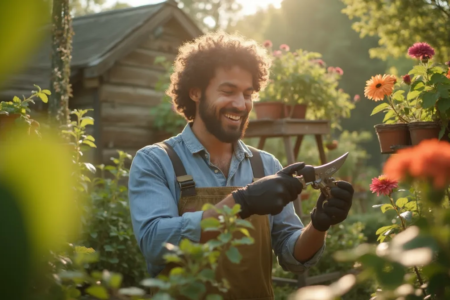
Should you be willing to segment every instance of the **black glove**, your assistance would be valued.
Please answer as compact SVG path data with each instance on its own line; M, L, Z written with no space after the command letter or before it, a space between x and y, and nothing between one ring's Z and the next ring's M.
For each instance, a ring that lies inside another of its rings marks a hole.
M303 163L295 163L281 170L274 175L267 176L257 181L237 190L232 193L236 204L240 204L241 208L240 216L243 220L253 214L264 215L270 214L274 215L279 214L288 203L296 199L303 189L303 186L298 179L292 176L297 171L301 170L306 165Z
M314 228L320 231L327 231L331 225L337 224L345 220L351 207L354 190L350 183L343 181L336 181L336 187L331 187L332 198L327 200L329 201L322 208L323 203L326 199L325 195L321 194L317 202L316 206L311 213L311 221Z

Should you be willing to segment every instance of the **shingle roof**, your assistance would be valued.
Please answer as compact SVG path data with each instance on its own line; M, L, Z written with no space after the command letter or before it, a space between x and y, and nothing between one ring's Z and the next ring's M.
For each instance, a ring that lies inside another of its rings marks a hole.
M74 33L72 47L73 48L71 66L76 68L86 66L90 63L100 58L132 32L142 25L166 4L162 3L154 4L150 5L110 11L79 17L73 19L73 29ZM30 66L42 68L50 66L51 45L48 38L43 42L43 46L32 59Z

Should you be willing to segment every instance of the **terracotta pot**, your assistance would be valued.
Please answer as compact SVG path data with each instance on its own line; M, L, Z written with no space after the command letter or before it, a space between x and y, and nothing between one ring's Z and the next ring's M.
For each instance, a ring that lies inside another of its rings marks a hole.
M14 121L20 117L20 114L13 114L5 115L1 114L0 117L0 130L3 131L3 130L8 129L12 126L14 126Z
M257 117L257 119L282 119L284 116L284 104L280 102L255 102L254 105L255 112Z
M378 124L374 126L375 130L377 134L380 146L380 150L382 154L387 154L396 152L390 146L407 146L411 145L410 138L410 134L408 128L408 124Z
M412 145L417 145L422 141L428 139L438 139L440 130L441 129L439 124L434 122L413 122L408 124L408 126L411 138Z
M300 194L301 200L302 201L307 201L310 197L311 195L308 193L307 193L304 192Z
M306 104L297 104L295 105L285 105L284 109L284 113L286 118L299 119L305 119L307 106ZM290 114L292 110L292 117Z

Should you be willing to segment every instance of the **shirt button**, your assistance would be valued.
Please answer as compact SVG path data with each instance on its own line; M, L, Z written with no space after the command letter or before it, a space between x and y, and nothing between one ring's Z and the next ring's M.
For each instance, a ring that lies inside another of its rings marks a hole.
M213 171L216 173L218 173L218 170L216 169Z

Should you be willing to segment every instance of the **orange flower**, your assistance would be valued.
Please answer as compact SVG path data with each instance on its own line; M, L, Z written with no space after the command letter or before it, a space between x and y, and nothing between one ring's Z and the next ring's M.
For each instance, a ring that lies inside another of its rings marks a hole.
M415 147L399 150L397 155L392 156L386 163L384 167L384 174L391 178L398 180L404 179L408 176L418 179L426 180L429 179L433 182L434 187L438 189L444 189L450 182L450 143L434 139L430 140L425 140Z
M383 101L384 97L392 94L394 87L395 82L396 84L396 78L391 75L375 75L371 79L367 81L366 86L364 91L364 95L368 98L375 101Z
M446 76L449 80L450 78L450 70L449 68L447 75Z

